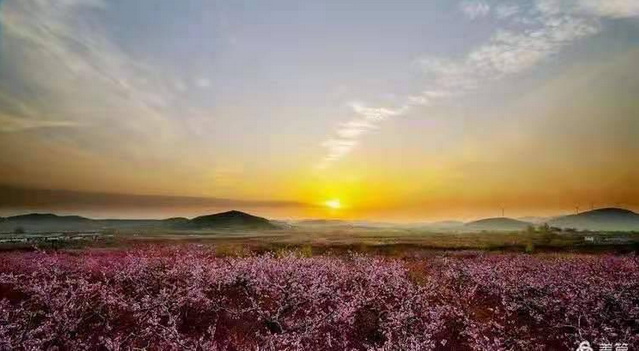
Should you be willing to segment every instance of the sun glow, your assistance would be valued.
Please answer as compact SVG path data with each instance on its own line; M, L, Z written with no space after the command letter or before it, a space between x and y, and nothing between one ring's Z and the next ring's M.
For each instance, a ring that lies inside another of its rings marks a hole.
M328 200L324 203L328 208L336 210L336 209L340 209L342 207L341 203L339 199L330 199L332 200Z

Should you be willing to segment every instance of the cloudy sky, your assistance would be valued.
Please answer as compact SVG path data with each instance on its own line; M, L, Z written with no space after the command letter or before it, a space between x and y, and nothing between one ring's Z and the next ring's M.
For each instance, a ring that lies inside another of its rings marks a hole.
M6 195L0 203L0 213L50 209L96 215L149 216L192 215L231 208L243 209L278 218L335 217L410 221L446 218L474 218L500 214L503 207L509 215L549 215L602 206L639 207L639 0L551 0L517 1L463 0L360 1L56 0L0 0L0 188ZM164 207L138 195L159 195L158 199L179 199ZM98 193L104 204L86 207L86 193ZM68 194L54 201L29 201L53 192ZM127 195L139 208L119 207ZM340 210L324 207L329 200L340 200Z

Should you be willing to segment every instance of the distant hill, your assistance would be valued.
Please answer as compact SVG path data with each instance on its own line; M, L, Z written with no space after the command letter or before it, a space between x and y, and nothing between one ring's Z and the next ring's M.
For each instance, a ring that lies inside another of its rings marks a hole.
M542 224L547 222L552 218L544 217L527 216L525 217L515 218L518 220L535 224Z
M629 210L620 208L602 208L594 210L560 217L548 221L549 225L562 228L573 228L581 230L598 230L621 231L629 231L634 230L639 231L639 214Z
M295 222L295 224L301 225L316 226L325 226L344 225L351 224L348 222L343 220L323 219L308 219L304 220L300 220Z
M499 217L495 218L490 218L469 222L464 225L465 229L475 230L498 231L517 231L526 229L531 223L509 218L503 217Z
M162 220L149 220L142 219L138 220L132 219L94 219L78 216L63 216L47 213L34 213L9 217L0 222L0 233L10 233L20 229L29 233L46 232L57 232L96 231L108 229L131 229L162 228L167 226Z
M438 229L457 229L462 227L465 225L464 222L452 220L446 220L444 221L440 221L428 223L426 226L431 228Z
M183 217L175 217L171 218L165 219L161 221L164 227L165 226L171 228L178 228L188 226L191 221L187 218Z
M328 219L307 219L303 220L298 220L291 223L293 226L317 229L326 229L330 230L341 229L353 229L364 230L368 229L373 230L378 229L399 228L403 226L395 223L382 222L363 220L350 220Z
M202 216L194 218L190 221L190 225L199 229L221 229L225 228L252 229L275 229L278 227L268 220L268 219L251 215L240 211L230 211L211 215Z
M459 226L464 224L464 222L455 220L443 220L445 221L440 221L428 223L431 225L440 226Z
M272 229L279 227L266 219L237 211L231 211L222 213L198 217L191 220L183 217L168 218L163 220L151 219L92 219L79 216L61 216L53 214L47 214L36 213L0 218L0 233L12 233L17 230L23 230L29 233L62 231L64 232L110 230L116 229L123 230L151 230L174 229L178 230L199 229Z
M270 219L269 221L274 225L279 228L282 229L289 229L293 228L293 226L291 222L287 220L278 220Z
M91 221L91 219L79 216L71 215L73 216L61 216L53 214L47 213L30 213L32 214L19 215L5 218L8 220L16 223L21 222L82 222Z
M90 219L78 216L62 216L46 213L32 213L29 214L7 217L0 221L0 232L12 232L19 229L31 232L48 231L63 231L86 230L91 230L96 228L96 224Z

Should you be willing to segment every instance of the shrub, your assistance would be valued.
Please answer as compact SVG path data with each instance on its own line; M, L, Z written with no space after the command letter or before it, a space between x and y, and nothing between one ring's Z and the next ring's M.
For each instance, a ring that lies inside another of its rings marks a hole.
M534 253L535 247L533 243L532 242L528 242L530 243L527 243L524 249L525 253L530 254Z

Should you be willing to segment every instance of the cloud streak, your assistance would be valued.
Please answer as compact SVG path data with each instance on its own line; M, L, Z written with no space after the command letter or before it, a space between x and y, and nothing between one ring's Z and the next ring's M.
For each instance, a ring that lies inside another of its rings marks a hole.
M350 102L350 106L356 117L344 123L340 124L336 131L336 137L327 140L323 142L322 146L327 149L327 154L316 167L319 169L325 169L330 166L333 162L340 159L352 151L359 143L358 139L362 136L375 130L379 129L379 123L389 118L399 116L405 113L408 109L410 105L404 105L397 108L386 108L388 107L375 108L369 107L360 102Z
M300 208L312 206L304 203L288 201L260 201L205 197L171 196L86 192L55 189L43 189L19 187L0 184L0 209L61 210L75 210L138 209L187 208L223 208L230 209L253 208Z
M608 0L604 1L598 0L538 0L537 5L540 10L547 15L559 15L564 14L616 18L626 18L639 17L639 2L632 0Z
M0 114L0 133L10 133L43 128L53 128L66 127L68 128L82 126L78 122L72 121L57 120L53 121L52 120L30 119L18 118L11 116Z
M91 163L108 162L125 164L132 161L138 167L153 167L162 163L171 163L193 169L193 173L207 172L225 165L211 157L205 163L198 160L215 152L205 148L209 143L194 132L208 132L211 128L212 116L204 112L207 107L203 99L192 96L209 94L214 82L206 76L171 66L171 57L155 56L142 42L137 49L129 48L123 38L130 34L125 26L121 33L113 28L121 22L116 16L122 9L110 2L101 0L4 0L0 13L0 22L3 31L0 72L0 131L4 144L14 139L13 147L22 148L26 156L73 149L80 150L81 154L68 157L65 162L73 163L91 159ZM13 134L36 131L34 142L25 147L27 141ZM56 185L65 186L63 179L55 179ZM126 177L120 172L109 177ZM31 164L23 167L31 169L37 165Z
M490 10L490 6L482 1L464 1L459 4L459 8L468 18L473 19L483 17L489 14Z
M534 69L576 41L599 33L602 29L600 18L623 18L639 16L639 2L632 0L614 0L605 2L590 0L576 1L538 0L525 9L506 3L498 4L493 8L481 1L463 1L458 7L470 19L492 15L499 21L500 25L487 42L472 49L461 59L453 59L438 57L423 57L416 60L417 65L428 81L424 91L404 97L403 102L396 106L385 106L371 107L362 103L350 104L356 117L351 120L338 126L333 136L321 145L327 149L327 155L318 163L318 168L323 169L350 153L360 142L361 137L370 132L379 129L379 123L389 118L404 115L416 106L426 106L464 96L470 92L479 90L494 82Z
M0 133L11 133L43 128L53 128L66 127L68 128L82 126L77 121L69 120L49 120L40 118L34 109L10 96L6 96L0 92L0 105L3 106L3 111L0 111Z
M38 119L22 120L22 115L14 115L13 127L5 130L19 131L32 126L87 125L108 125L126 130L142 137L157 138L169 138L176 134L170 116L179 93L174 84L175 79L165 72L160 71L140 58L133 58L114 43L99 25L93 16L108 9L108 3L101 0L15 0L4 2L0 18L5 38L3 44L14 61L32 90L45 93L52 98L46 106L37 106L30 97L14 92L5 87L5 97L10 96L15 102L29 105ZM20 60L39 65L39 70L35 73L28 65L20 66ZM148 125L154 125L151 135ZM64 121L55 119L64 116Z

